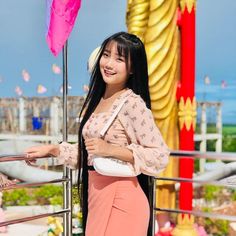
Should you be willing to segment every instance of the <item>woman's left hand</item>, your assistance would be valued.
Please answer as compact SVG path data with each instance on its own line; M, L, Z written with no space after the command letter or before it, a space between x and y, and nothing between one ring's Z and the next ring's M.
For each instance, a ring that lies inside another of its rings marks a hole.
M113 146L102 139L100 138L91 138L89 139L85 139L85 143L86 149L89 155L91 154L93 155L102 156L104 157L109 156L110 150L112 147Z

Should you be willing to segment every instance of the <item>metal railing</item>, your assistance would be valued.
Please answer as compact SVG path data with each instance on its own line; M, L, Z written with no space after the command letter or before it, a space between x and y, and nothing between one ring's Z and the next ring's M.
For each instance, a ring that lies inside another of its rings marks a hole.
M62 215L64 220L66 218L65 215L67 215L71 216L71 207L66 208L64 207L63 209L53 212L49 213L39 214L27 217L18 218L18 219L9 220L2 222L0 222L0 227L15 224L21 223L34 220L51 216ZM60 179L56 179L49 181L44 182L24 183L17 183L13 185L5 186L0 187L0 190L19 189L17 188L29 187L42 186L42 185L59 183L66 184L66 186L63 186L67 189L66 190L67 193L72 190L68 188L68 185L71 186L71 179L69 178L63 177ZM30 159L26 157L26 155L22 154L18 155L7 155L1 156L0 161L0 163L4 162L21 161L29 160ZM64 225L64 236L71 236L71 233L70 226L69 227L67 223L65 227ZM42 157L38 158L34 158L30 160L48 158L49 157ZM64 197L64 201L68 201L68 199L63 196ZM71 199L69 202L70 202L71 205ZM66 205L65 203L64 206Z
M154 179L154 183L152 187L153 193L152 211L153 213L153 236L155 231L155 216L157 211L167 212L172 213L181 213L208 218L208 217L212 218L221 219L232 221L236 221L236 216L233 216L206 212L190 210L173 209L167 208L156 207L156 181L160 180L167 181L182 182L186 182L197 183L203 185L210 185L221 186L225 187L236 188L235 184L226 183L222 183L216 180L207 181L203 180L197 180L185 178L178 177L174 178L170 177L158 177ZM207 159L211 160L232 161L236 161L236 154L228 153L220 153L208 152L204 153L195 151L172 151L170 155L175 158L180 158ZM61 210L50 213L36 215L17 219L0 222L0 227L24 222L46 217L50 216L61 215L66 216L71 216L71 207L65 209L65 207ZM2 187L1 190L16 189L16 188L29 187L39 186L47 184L58 183L70 184L65 186L66 192L71 191L71 190L68 186L71 186L71 179L63 177L63 178L50 181L46 182L28 183L18 183L14 185ZM23 161L29 159L24 155L8 155L0 157L0 162ZM71 230L67 228L68 229L64 229L64 236L71 236ZM64 194L64 201L68 201L68 195L66 199ZM66 223L63 227L68 227ZM47 158L46 156L41 158ZM39 157L35 159L40 159Z
M156 213L157 211L180 214L180 213L193 215L198 217L219 219L231 221L236 221L236 216L221 214L190 210L175 209L167 208L156 207L156 186L158 186L158 180L166 181L183 182L196 183L202 185L210 185L226 187L232 188L236 189L236 184L234 183L223 183L216 180L209 180L211 181L203 180L198 180L186 178L176 177L157 177L155 178L154 179L154 183L152 187L153 194L152 211L153 227L152 232L154 236L155 232L155 219ZM226 161L236 161L236 154L234 153L226 153L204 152L206 153L195 151L172 151L170 155L174 158L180 158L203 159L215 160ZM236 174L236 169L235 172Z

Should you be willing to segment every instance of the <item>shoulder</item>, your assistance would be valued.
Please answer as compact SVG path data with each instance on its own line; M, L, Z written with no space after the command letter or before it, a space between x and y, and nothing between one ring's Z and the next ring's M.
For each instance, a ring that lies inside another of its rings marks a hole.
M145 102L144 101L141 97L142 96L138 95L131 90L131 91L125 103L125 106L123 106L127 109L131 109L132 110L136 108L136 109L139 108L144 108L149 109L146 106Z
M128 115L133 116L135 114L139 113L143 114L145 112L150 111L146 106L146 104L142 98L141 97L141 96L136 94L131 90L130 94L129 94L122 110Z

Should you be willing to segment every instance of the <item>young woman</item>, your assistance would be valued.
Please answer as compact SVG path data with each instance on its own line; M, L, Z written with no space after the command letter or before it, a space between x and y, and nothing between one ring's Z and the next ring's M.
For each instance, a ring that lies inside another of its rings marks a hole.
M48 145L40 147L32 147L26 151L29 157L36 157L50 155L57 156L61 162L72 168L82 168L83 200L83 217L86 236L144 236L149 235L148 230L150 214L148 184L148 175L155 175L165 168L168 162L169 151L160 133L155 124L150 108L150 99L148 87L148 78L146 54L143 43L134 35L122 32L113 35L104 41L99 52L92 72L88 95L82 108L83 119L80 124L78 145L72 145L64 142L59 145ZM102 175L96 172L93 167L93 160L94 156L112 157L127 162L134 173L140 174L136 177L114 177ZM123 99L127 100L106 133L104 138L100 138L99 133L113 112Z

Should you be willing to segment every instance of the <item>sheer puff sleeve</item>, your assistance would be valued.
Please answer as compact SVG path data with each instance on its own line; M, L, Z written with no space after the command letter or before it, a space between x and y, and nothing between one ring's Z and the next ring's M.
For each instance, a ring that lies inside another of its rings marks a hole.
M76 169L77 168L78 156L78 144L70 144L66 142L61 142L63 143L59 144L59 156L57 157L59 164L63 164L72 169Z
M169 150L163 139L161 134L155 123L151 110L149 110L144 102L140 96L136 95L132 95L124 107L123 112L121 112L120 118L123 122L124 127L130 139L130 144L126 147L132 151L133 155L134 161L133 167L136 174L142 173L148 175L155 176L159 173L164 170L168 163Z

